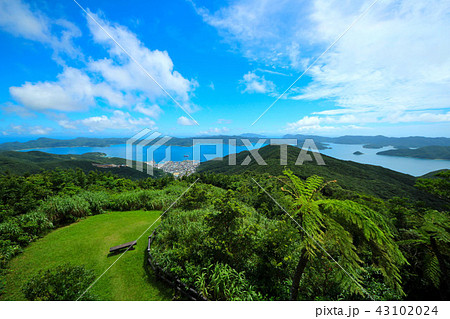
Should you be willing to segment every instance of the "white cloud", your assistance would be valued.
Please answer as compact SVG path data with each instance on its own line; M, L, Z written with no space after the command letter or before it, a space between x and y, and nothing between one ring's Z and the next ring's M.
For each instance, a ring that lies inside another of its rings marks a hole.
M231 124L233 121L230 119L218 119L217 122L219 124Z
M174 65L169 55L166 51L150 50L137 38L137 36L125 27L117 24L112 24L104 19L100 18L98 14L90 13L117 42L121 44L134 59L166 90L179 102L189 109L190 106L188 102L192 91L199 85L195 80L189 80L185 78L178 72L174 70ZM163 90L133 61L124 53L110 37L93 22L90 18L86 17L88 25L96 43L106 46L110 56L110 58L89 62L90 69L101 74L104 79L117 89L131 91L142 91L152 102L159 98L168 99Z
M329 100L336 108L314 114L324 123L344 121L343 115L347 115L347 123L353 117L354 123L393 123L422 121L431 123L448 121L447 111L450 106L450 43L446 30L450 30L450 2L437 0L420 1L394 0L384 0L379 2L341 38L331 50L321 58L307 74L308 80L297 83L285 97L299 101L306 100ZM237 0L212 13L204 8L196 7L197 12L205 22L215 27L228 42L250 60L255 60L261 65L286 68L300 73L336 39L373 1L347 0L317 0L311 1L283 0L279 1L259 0ZM260 85L255 91L265 91Z
M25 135L29 134L30 135L44 135L50 133L53 129L48 127L36 126L13 125L12 125L11 124L9 132L3 131L4 135L8 135L11 133L21 134Z
M39 126L33 126L35 127L31 127L29 133L33 135L44 135L49 133L54 129L50 128L46 128Z
M37 82L35 84L28 82L19 87L10 87L10 92L11 96L23 105L31 109L38 111L54 110L63 111L83 111L96 104L95 98L102 98L108 101L111 106L116 106L120 107L126 104L125 98L121 92L113 90L107 83L101 83L97 84L93 83L87 74L77 69L68 67L62 73L58 75L58 80L54 82Z
M203 131L199 132L199 135L213 135L222 134L224 133L229 132L229 129L225 127L220 128L214 127L216 128L211 128L205 131Z
M57 123L62 127L66 129L75 129L77 128L75 124L75 123L69 120L58 120Z
M51 36L49 28L49 20L44 16L38 13L34 14L30 9L29 5L20 1L0 0L0 27L11 34L33 40L44 42L51 42Z
M450 29L450 2L433 1L412 3L408 1L380 3L339 41L334 50L324 57L311 71L313 81L306 88L296 89L300 94L291 93L291 98L299 100L331 99L339 108L317 113L323 122L331 122L331 118L321 118L325 115L335 117L345 115L355 123L450 122L449 113L444 111L450 107L450 44L443 31ZM336 1L332 2L319 0L315 2L314 17L317 31L314 40L326 43L337 37L337 29L342 29L345 24L354 19L359 10L351 10L352 6L342 6ZM359 6L352 2L353 8L361 8L366 5Z
M155 104L151 105L147 105L142 103L138 103L134 109L134 111L138 112L155 119L158 119L161 113L163 113L163 111L159 106Z
M293 67L299 63L295 59L298 57L292 53L294 49L299 51L300 47L292 44L293 40L300 36L308 22L307 17L308 7L304 1L292 0L280 0L276 1L264 0L240 0L233 3L214 12L210 12L208 9L194 5L195 10L203 19L207 23L216 28L219 32L231 45L239 50L247 57L253 60L258 60L271 65L279 65L285 63L291 63ZM292 50L291 54L287 53L288 48Z
M102 131L109 130L136 130L145 127L156 129L155 123L156 122L149 118L138 118L132 117L129 113L117 110L110 116L104 115L99 116L95 116L75 121L61 120L57 122L64 128L72 129L77 128L82 129L86 128L90 132Z
M51 19L38 10L32 10L30 5L19 0L0 0L0 28L16 36L50 45L55 52L54 59L63 64L62 60L59 56L62 51L72 57L80 56L80 52L73 45L72 39L81 35L81 31L73 24L66 20L62 19Z
M114 108L128 108L152 118L157 119L163 111L156 102L166 103L170 100L165 94L134 62L130 60L104 32L86 16L89 28L96 42L104 47L110 53L110 58L89 61L84 69L79 69L66 66L55 81L36 82L34 83L26 82L20 87L10 87L10 93L13 98L27 108L33 110L41 112L51 110L67 112L84 111L106 104ZM174 70L173 62L166 51L150 50L138 39L136 35L124 27L116 24L112 24L96 15L91 13L114 38L130 52L143 67L189 112L194 112L199 108L190 101L190 95L197 85L197 81L185 79L181 74ZM42 30L35 38L44 39L52 36L49 30L49 19L42 16ZM22 11L27 12L36 20L36 14L32 14L28 6L22 4ZM73 127L74 123L61 121L60 125L64 127ZM98 119L94 117L90 121L99 120L99 123L108 123L104 117ZM68 37L61 36L61 43ZM20 35L25 36L23 31Z
M302 94L292 97L298 99L309 99L330 98L335 100L338 106L346 108L359 108L364 107L389 112L393 110L417 110L446 108L450 99L450 72L450 43L442 31L450 29L450 3L434 0L426 2L417 2L401 1L394 6L392 0L374 7L372 11L344 36L333 51L326 55L320 63L311 70L313 81L309 86L301 90ZM316 1L313 15L318 32L313 39L326 43L337 36L337 26L348 24L360 10L350 10L336 1L321 1ZM353 8L361 8L357 4L352 2Z
M242 93L270 93L274 92L275 88L275 87L274 83L270 81L265 79L264 76L259 76L253 72L248 72L248 73L244 75L242 80L238 82L246 87L242 90Z
M185 126L190 126L197 125L197 123L195 121L184 116L182 116L177 119L177 124Z

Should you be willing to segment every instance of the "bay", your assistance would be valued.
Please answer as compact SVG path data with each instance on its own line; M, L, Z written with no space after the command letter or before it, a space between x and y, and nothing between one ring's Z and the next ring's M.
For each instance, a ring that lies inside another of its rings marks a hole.
M450 160L436 160L389 156L375 154L378 152L386 150L393 149L393 147L384 147L380 149L367 149L360 145L352 145L328 143L329 149L321 150L320 153L339 159L352 161L365 164L378 165L396 171L415 176L420 176L432 171L443 169L450 169ZM99 152L104 153L110 157L115 157L126 158L126 147L124 143L123 145L114 145L107 147L66 147L52 148L32 149L55 154L83 154L89 152ZM154 152L153 161L160 162L165 159L167 152L171 156L165 160L175 161L192 160L194 155L193 147L169 146L162 146ZM200 149L200 161L203 162L215 156L209 155L216 153L216 145L202 145ZM220 156L224 156L229 155L229 145L219 145L217 148ZM238 153L248 149L244 146L237 146L235 151ZM147 157L144 149L143 159L147 162ZM358 151L364 154L361 155L352 154ZM132 156L135 158L135 151ZM222 149L222 153L220 155L220 149ZM22 150L26 152L31 150Z

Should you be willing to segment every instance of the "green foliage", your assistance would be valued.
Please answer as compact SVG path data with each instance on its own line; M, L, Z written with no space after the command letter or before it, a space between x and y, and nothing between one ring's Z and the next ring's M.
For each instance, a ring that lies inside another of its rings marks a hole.
M198 209L202 207L206 202L207 197L206 195L206 191L201 187L196 184L190 188L179 201L179 205L182 209L189 210Z
M243 272L238 272L227 264L217 263L201 270L201 271L196 277L196 285L201 293L209 299L223 301L232 301L236 300L243 301L247 301L262 300L262 295L256 292L252 286L248 282Z
M411 227L404 231L404 239L398 243L402 246L406 246L415 250L419 249L423 259L419 261L422 265L423 278L430 284L438 288L443 284L443 289L447 289L447 274L448 262L450 255L449 245L450 241L450 220L448 212L440 212L433 210L429 210L421 214L412 215L407 217L407 222Z
M78 195L72 196L55 196L50 198L41 205L40 210L44 212L52 223L59 225L70 223L75 221L80 218L88 216L91 214L89 202L83 197Z
M92 172L109 175L113 175L117 177L135 180L149 178L149 175L144 172L139 171L133 168L125 166L126 160L122 158L111 157L107 157L102 153L87 153L79 155L73 154L63 155L55 154L51 154L39 151L18 152L16 151L0 151L0 173L24 175L25 174L35 174L39 173L43 170L47 170L52 171L56 169L67 170L81 170L86 174ZM168 175L161 170L155 168L152 176L154 179ZM121 166L105 168L93 166L93 164L112 164ZM74 182L80 182L81 180L74 180Z
M449 173L445 171L427 179L419 179L416 185L421 191L412 189L414 178L379 168L326 158L327 168L307 164L300 167L289 165L284 178L272 178L268 173L278 175L280 171L278 157L271 156L268 167L246 167L247 173L240 175L228 175L209 173L196 174L177 180L170 176L159 179L146 178L135 181L108 173L78 169L44 171L33 175L0 175L0 273L11 259L31 242L55 227L68 224L86 217L111 211L148 210L165 210L199 177L198 182L162 217L163 222L152 247L152 254L164 270L171 273L188 285L204 293L211 300L284 300L289 299L297 264L304 255L307 262L301 277L299 300L358 300L367 296L361 296L361 289L320 249L319 244L374 297L385 300L437 298L445 299L448 294L449 240L449 215L444 206L448 203ZM282 205L313 239L298 228L272 198ZM389 199L393 194L410 196L410 198L394 198L386 202L375 195ZM43 153L25 155L46 162ZM279 154L279 149L265 148L260 151ZM256 179L272 197L267 195L251 178ZM323 183L331 179L338 179L339 183ZM411 196L415 199L427 199L422 202L411 201ZM241 167L225 168L240 171ZM281 189L280 180L285 183Z
M363 248L371 247L371 261L380 270L388 284L395 288L398 292L402 293L400 272L398 267L406 262L395 241L385 218L366 206L349 200L337 200L323 198L319 191L325 186L321 177L312 176L303 181L289 170L285 170L285 175L289 178L284 184L288 186L284 190L292 196L293 202L291 207L293 211L292 216L295 220L302 238L301 245L305 257L310 261L314 260L319 254L323 253L322 248L335 257L346 272L341 271L337 272L337 282L343 289L356 293L364 294L360 287L362 279L361 275L364 271L362 255L358 253ZM298 287L294 286L301 279L302 273L295 273L293 283L293 297L295 298ZM300 259L298 264L307 262Z
M437 173L434 178L419 178L416 183L416 187L438 196L443 199L450 201L450 170L448 170Z
M272 146L268 145L258 150L259 154L263 157L267 165L258 165L254 160L247 165L240 165L249 154L247 150L236 155L237 165L232 166L228 164L229 157L226 155L222 161L209 161L201 163L196 172L208 174L217 173L231 175L229 180L238 179L238 175L243 176L247 175L257 176L268 174L272 176L277 176L282 175L284 168L290 169L296 176L305 179L313 175L321 176L326 180L337 180L340 186L345 189L357 192L362 194L374 196L384 199L388 199L397 196L406 197L415 201L422 200L431 203L437 201L414 187L415 177L397 172L378 166L362 164L349 161L345 161L322 155L326 165L316 165L316 162L305 162L301 165L295 164L300 152L299 148L292 146L288 146L287 159L287 166L280 165L280 148L277 146Z
M427 159L450 159L450 146L436 146L427 146L411 149L407 148L395 149L378 152L377 155L397 156L406 157L420 158Z
M286 289L285 283L288 278L291 265L292 267L293 246L297 233L291 226L283 221L270 220L252 210L234 199L229 192L217 204L217 208L221 207L228 211L226 215L234 225L228 232L221 232L222 227L218 225L224 216L217 216L221 211L210 209L186 211L173 211L168 214L153 243L151 252L154 258L164 270L169 272L178 277L185 283L204 293L209 299L222 298L243 300L260 299L259 295L274 299L283 299ZM215 292L213 283L225 280L233 279L228 292L218 286ZM226 199L234 203L225 206ZM224 272L229 274L220 277ZM243 283L244 277L247 284ZM238 211L236 215L232 213Z
M46 270L45 271L41 270L27 281L22 290L27 300L48 301L73 301L78 299L81 295L95 279L94 271L85 269L83 266L72 266L68 264L64 264L55 268ZM95 300L94 296L88 290L80 300Z

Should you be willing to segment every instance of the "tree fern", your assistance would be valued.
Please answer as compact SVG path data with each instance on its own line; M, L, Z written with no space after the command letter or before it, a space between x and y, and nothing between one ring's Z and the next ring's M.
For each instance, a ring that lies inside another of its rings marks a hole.
M447 282L448 278L445 259L449 257L450 227L450 221L448 212L441 212L434 210L429 210L421 214L407 216L407 221L411 229L404 231L404 235L408 237L408 239L400 241L398 245L416 247L425 253L423 260L423 271L424 279L437 288L441 287L444 296L447 292Z
M301 255L293 280L291 291L291 299L297 299L299 281L307 264L306 260L312 261L323 249L340 264L338 273L339 281L342 288L354 292L362 293L361 282L364 271L362 260L358 253L358 248L364 245L371 248L373 262L383 275L387 283L402 293L400 272L398 267L406 261L393 239L390 227L384 218L366 206L349 200L324 199L320 192L325 185L323 178L316 176L312 176L305 180L301 179L293 174L289 169L284 172L288 179L281 179L285 185L282 189L292 196L292 216L300 227L300 232L302 236ZM359 240L358 247L353 243L356 235Z

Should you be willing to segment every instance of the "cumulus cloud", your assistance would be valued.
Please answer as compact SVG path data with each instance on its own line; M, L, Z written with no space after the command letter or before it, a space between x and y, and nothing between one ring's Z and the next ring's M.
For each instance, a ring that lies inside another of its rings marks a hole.
M67 129L76 129L77 127L74 122L73 122L69 120L58 120L57 122L62 128Z
M150 50L138 39L136 35L123 26L117 24L113 24L94 13L90 13L115 40L155 79L161 86L182 103L188 102L191 93L198 85L196 81L187 79L174 69L174 65L167 51ZM158 98L163 97L167 99L166 93L133 61L117 45L104 31L99 28L97 24L87 17L88 26L93 36L95 42L105 46L109 52L110 58L90 62L89 66L91 70L100 73L105 80L118 89L131 91L136 90L144 92L148 98L154 101Z
M147 105L143 103L138 103L134 109L134 111L138 112L145 115L155 119L158 119L161 113L163 113L163 110L156 104L151 105Z
M230 131L229 130L227 127L221 127L223 128L214 127L216 128L211 128L205 131L203 131L199 132L199 135L213 135L222 134Z
M184 116L182 116L177 119L177 124L185 126L190 126L197 125L197 123L195 121Z
M124 96L120 91L114 90L106 83L93 83L88 75L78 69L67 67L62 73L57 76L58 80L53 82L41 82L33 83L27 82L19 87L10 87L10 92L11 96L23 105L33 110L40 111L52 110L65 111L83 111L96 104L95 98L103 98L112 106L116 106L120 107L126 105L126 101Z
M112 116L96 116L77 121L59 120L59 125L64 128L71 129L84 126L91 130L99 130L129 127L133 128L140 124L144 126L154 126L154 119L158 119L163 112L160 105L171 100L158 85L134 62L88 17L86 17L87 24L96 44L103 46L109 54L108 58L97 60L91 59L81 68L65 66L55 81L26 82L20 86L9 87L11 96L24 107L30 110L40 112L54 111L67 112L82 112L103 106L126 109L143 114L146 118L133 119L131 115L125 111L115 111ZM199 109L190 100L190 95L198 85L196 81L187 79L174 69L174 65L167 51L150 50L139 40L137 36L125 27L108 21L96 14L89 13L141 64L150 75L190 113ZM52 43L56 47L70 40L71 23L61 20L53 21L36 10L32 11L29 6L20 2L7 2L0 0L1 7L10 11L0 13L0 27L16 35L45 43ZM51 26L57 23L65 28L60 37L55 36ZM7 18L8 12L19 16L18 21Z
M241 93L270 93L274 92L275 88L275 87L274 83L268 80L266 80L264 76L259 76L253 72L248 72L248 73L244 75L242 80L238 82L244 86L244 88Z
M32 10L28 4L19 0L12 1L8 0L0 0L0 28L16 36L50 45L54 49L55 53L54 57L57 61L63 63L59 55L63 52L72 57L80 56L82 54L77 50L73 44L73 38L81 36L81 31L72 23L63 19L51 19L38 10Z
M109 116L105 115L89 117L84 119L74 121L62 120L58 121L59 125L64 128L71 129L79 128L80 129L86 129L90 132L102 131L109 130L135 130L140 128L145 127L156 129L156 122L149 118L136 118L132 116L127 112L116 110Z
M44 135L50 133L53 129L48 127L36 126L13 125L12 126L11 124L9 131L3 131L3 135L15 134L26 135Z

